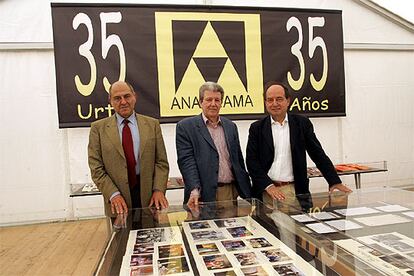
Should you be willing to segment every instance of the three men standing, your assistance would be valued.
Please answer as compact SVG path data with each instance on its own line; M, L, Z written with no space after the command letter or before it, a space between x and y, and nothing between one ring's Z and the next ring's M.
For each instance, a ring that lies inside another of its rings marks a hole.
M266 109L270 115L250 125L246 157L247 165L253 184L252 189L241 150L237 127L233 122L219 115L224 95L223 87L213 82L206 82L199 88L199 95L202 111L200 115L184 119L176 124L176 146L178 158L178 165L185 183L184 202L191 206L198 205L199 201L209 202L213 201L234 200L238 197L263 199L267 204L272 204L274 199L283 200L287 198L295 199L297 194L309 193L309 180L307 176L306 151L328 182L330 191L337 189L344 192L352 191L341 182L330 159L325 153L313 130L312 122L305 117L287 113L290 101L290 95L287 88L281 83L271 82L265 86L264 97ZM169 167L159 122L155 119L135 113L136 94L132 86L119 80L110 87L109 99L116 112L114 116L94 122L91 126L88 149L88 159L92 178L104 196L106 215L111 216L127 212L129 208L140 208L154 205L158 208L168 206L168 202L164 195L168 178Z

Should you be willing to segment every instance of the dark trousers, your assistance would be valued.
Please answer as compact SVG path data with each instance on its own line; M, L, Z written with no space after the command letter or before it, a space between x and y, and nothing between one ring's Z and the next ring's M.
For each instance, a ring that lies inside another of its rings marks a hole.
M136 184L137 183L132 189L130 188L131 199L132 203L132 208L142 208L141 200L140 185L140 175L138 175L136 176L137 180Z

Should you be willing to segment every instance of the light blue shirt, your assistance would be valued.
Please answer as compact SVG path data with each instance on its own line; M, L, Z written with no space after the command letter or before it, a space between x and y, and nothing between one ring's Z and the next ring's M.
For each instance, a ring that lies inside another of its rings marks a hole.
M131 115L131 116L127 118L129 121L128 125L131 131L133 141L134 157L135 155L136 165L135 170L137 175L140 175L139 152L140 138L139 133L138 124L136 119L135 112ZM123 124L124 119L123 117L116 113L117 124L121 142L122 145L122 133L124 126L124 122Z

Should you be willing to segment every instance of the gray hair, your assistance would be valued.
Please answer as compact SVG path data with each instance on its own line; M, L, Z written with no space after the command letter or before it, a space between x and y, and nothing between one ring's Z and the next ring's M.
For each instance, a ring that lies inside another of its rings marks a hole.
M216 92L220 92L221 96L221 100L223 100L224 96L224 89L218 84L214 82L212 82L208 81L210 82L205 82L199 89L199 98L200 102L202 102L204 97L204 94L206 90Z

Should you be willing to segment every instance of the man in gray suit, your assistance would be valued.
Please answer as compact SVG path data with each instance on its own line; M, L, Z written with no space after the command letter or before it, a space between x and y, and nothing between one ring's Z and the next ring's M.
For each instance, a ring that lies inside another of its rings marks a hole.
M243 198L251 198L251 186L249 177L245 168L244 159L241 151L237 127L233 122L228 119L218 116L224 96L224 91L222 87L216 83L212 82L206 82L199 88L199 97L202 110L201 114L193 117L184 119L177 124L176 129L176 144L178 159L178 165L184 180L185 187L184 202L191 206L198 205L199 200L205 202L229 200L235 200L239 195Z

